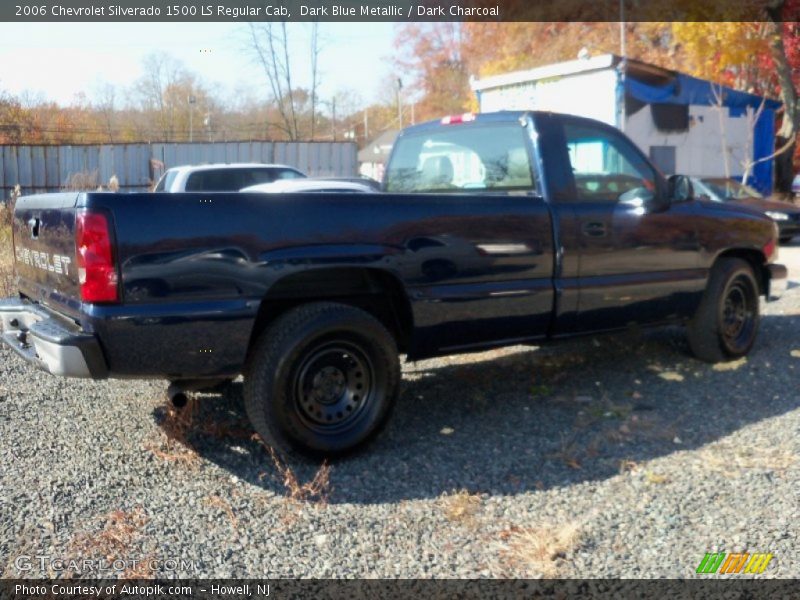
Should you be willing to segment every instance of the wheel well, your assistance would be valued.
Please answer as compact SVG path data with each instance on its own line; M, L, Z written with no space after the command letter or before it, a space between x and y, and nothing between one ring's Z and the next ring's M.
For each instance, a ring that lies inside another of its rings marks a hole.
M271 287L260 305L250 340L250 348L263 331L281 314L301 304L319 301L332 301L357 307L368 312L384 324L396 339L400 352L406 352L410 343L413 321L411 307L403 285L394 275L382 270L367 268L323 268L309 270L284 277Z
M766 258L764 254L758 250L746 249L731 249L723 252L717 257L717 262L720 258L731 257L739 258L747 261L751 266L758 282L760 294L765 294L768 287L768 271L765 267L766 263Z

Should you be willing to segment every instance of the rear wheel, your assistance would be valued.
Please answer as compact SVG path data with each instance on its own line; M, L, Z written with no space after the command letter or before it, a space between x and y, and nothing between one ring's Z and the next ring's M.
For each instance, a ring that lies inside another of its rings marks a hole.
M385 327L371 315L354 307L332 303L312 303L295 308L278 318L257 343L246 369L244 394L247 413L255 429L269 445L283 452L299 451L311 456L334 456L346 453L372 438L386 422L396 396L400 377L399 363L395 341Z
M754 344L759 324L759 289L751 265L744 260L732 257L719 259L713 269L700 306L687 328L688 340L693 353L697 358L709 362L718 362L740 358L748 353Z

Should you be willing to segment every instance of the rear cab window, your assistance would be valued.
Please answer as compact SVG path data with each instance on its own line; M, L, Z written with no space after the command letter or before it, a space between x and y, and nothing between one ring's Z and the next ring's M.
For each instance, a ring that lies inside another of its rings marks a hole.
M537 189L529 154L528 131L518 120L505 123L475 123L443 126L428 130L408 132L398 139L386 172L386 191L397 193L453 192L458 193L481 191L504 192Z
M186 191L223 192L235 192L252 185L263 183L269 183L279 179L302 178L303 174L293 169L287 168L263 167L265 168L242 168L208 169L194 172L188 178L186 184Z

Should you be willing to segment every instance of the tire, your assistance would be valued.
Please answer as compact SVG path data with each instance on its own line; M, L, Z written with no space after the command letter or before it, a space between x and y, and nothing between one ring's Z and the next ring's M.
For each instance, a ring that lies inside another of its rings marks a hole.
M794 236L790 235L784 235L786 236L781 236L779 239L780 244L786 244L791 242Z
M247 414L254 428L273 449L288 455L299 453L314 458L342 456L364 444L376 435L386 422L396 399L401 375L395 340L383 324L365 311L347 305L321 302L302 305L280 316L257 341L245 370L244 398Z
M731 258L720 258L713 268L700 305L687 328L687 336L691 350L698 359L713 363L733 360L746 355L752 347L756 338L759 322L759 289L751 265L743 259Z

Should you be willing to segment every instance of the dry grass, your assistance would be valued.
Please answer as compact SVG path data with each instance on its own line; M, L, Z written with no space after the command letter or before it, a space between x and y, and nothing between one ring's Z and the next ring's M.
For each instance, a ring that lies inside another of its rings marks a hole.
M499 533L502 544L498 554L505 571L509 576L522 577L539 577L552 578L558 576L560 563L578 546L581 538L580 526L573 521L553 526L549 525L529 528L512 527Z
M279 457L275 450L262 442L269 454L286 492L286 497L293 505L306 504L315 504L319 506L327 505L330 492L330 475L331 469L327 462L323 462L311 480L302 483L289 465ZM261 441L260 437L256 438Z
M234 532L237 531L239 522L230 503L219 495L212 495L206 498L205 503L207 506L219 509L227 516L231 527Z
M732 474L738 471L751 469L773 471L784 471L795 465L797 459L796 454L790 447L777 446L773 447L738 447L732 448L721 445L715 445L706 449L702 454L701 459L705 467L715 471Z
M11 201L6 205L0 203L0 297L7 297L13 295L15 290L14 281L14 265L11 222L12 224L13 204L17 196L13 195Z
M466 490L458 491L443 495L440 499L440 504L445 516L450 522L469 525L475 522L475 518L481 506L481 500L480 495L470 493Z
M186 406L177 409L168 400L162 408L164 417L159 424L162 434L158 439L148 443L145 448L162 460L179 463L189 466L198 466L201 459L189 439L191 435L200 435L220 440L227 439L250 440L253 434L252 428L245 419L221 417L217 414L201 410L200 401L195 395L190 394Z
M72 173L68 176L66 183L62 186L62 190L67 191L94 191L101 188L98 169L91 171L84 171Z
M566 435L562 433L560 437L559 450L556 452L548 455L547 458L558 460L562 462L568 467L579 471L582 467L580 460L580 454L579 445L577 439L579 431L574 429L571 435Z
M179 409L167 402L164 408L164 418L159 424L162 435L159 440L151 441L144 447L158 458L169 462L179 463L187 467L196 468L200 463L200 458L195 449L189 441L188 437L194 426L194 417L198 402L194 396L190 396L185 407Z
M68 546L69 553L83 558L98 559L104 559L110 563L118 560L129 561L138 551L137 545L144 537L144 528L149 520L141 507L137 507L132 511L125 511L118 509L100 517L98 521L104 523L101 531L83 531L78 533L73 537ZM152 554L142 558L137 564L135 568L129 568L118 575L123 579L144 579L153 577L153 573L149 570L148 566L153 559Z
M142 537L142 530L149 520L141 508L138 507L132 511L115 510L99 518L104 524L101 532L83 532L76 534L70 545L70 549L83 556L103 558L112 561L130 551L133 544Z

